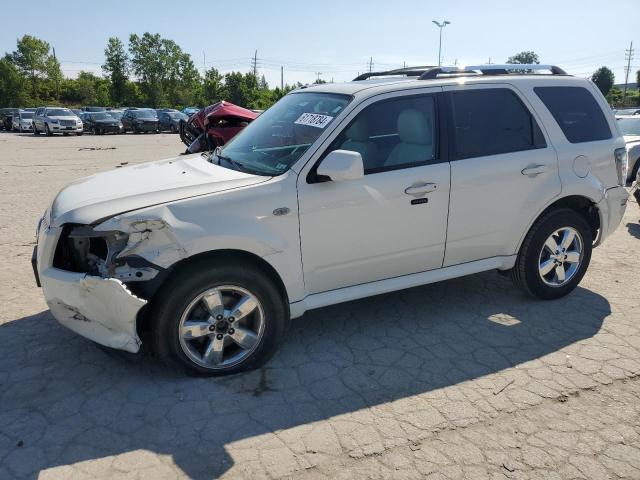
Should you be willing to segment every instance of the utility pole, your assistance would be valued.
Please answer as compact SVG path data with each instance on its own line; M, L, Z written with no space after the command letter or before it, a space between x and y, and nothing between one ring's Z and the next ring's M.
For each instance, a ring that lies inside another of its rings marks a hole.
M371 56L369 64L369 73L372 73L373 69L373 60Z
M317 81L315 82L320 83L320 78L322 74L322 72L315 72L317 77Z
M623 108L626 104L626 100L628 84L628 79L631 68L631 62L634 55L633 42L631 41L629 49L625 49L625 60L627 60L627 65L625 68L625 82L623 94L622 104Z
M490 65L492 64L491 59L491 57L489 57L488 62L487 64Z
M439 43L438 62L438 66L441 66L442 62L441 52L442 50L442 32L445 27L451 23L450 21L446 20L439 22L433 19L432 23L434 23L439 29Z
M59 100L59 90L60 92L59 83L59 76L57 73L59 72L56 72L56 100ZM56 62L57 64L57 59L56 54L55 47L52 48L53 52L53 55L54 59Z
M255 52L254 57L252 62L253 64L253 74L257 79L257 50L255 50Z
M284 73L284 68L285 67L281 66L281 90L283 93L284 89Z

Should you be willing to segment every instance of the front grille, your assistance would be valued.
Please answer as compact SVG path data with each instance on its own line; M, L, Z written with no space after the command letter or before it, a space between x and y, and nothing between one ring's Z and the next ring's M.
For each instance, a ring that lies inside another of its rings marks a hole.
M63 126L75 126L76 123L75 120L60 120L60 124Z

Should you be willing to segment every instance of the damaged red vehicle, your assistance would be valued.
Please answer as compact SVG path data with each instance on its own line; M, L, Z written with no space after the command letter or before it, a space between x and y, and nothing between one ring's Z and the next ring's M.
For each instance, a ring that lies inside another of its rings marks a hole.
M180 138L187 147L187 153L194 153L214 149L225 144L257 117L260 114L225 101L221 101L205 108L194 114L186 121L180 121Z

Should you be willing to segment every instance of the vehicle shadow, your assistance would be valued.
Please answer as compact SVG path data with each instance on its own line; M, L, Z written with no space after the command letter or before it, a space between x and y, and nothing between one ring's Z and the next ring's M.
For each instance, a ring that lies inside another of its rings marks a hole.
M640 223L632 223L630 222L626 224L626 225L628 232L634 237L638 239L640 239Z
M0 405L0 458L7 469L33 479L44 469L141 450L167 455L191 478L216 478L234 465L225 447L235 442L257 437L425 393L485 376L534 360L595 335L611 310L606 298L581 287L564 299L551 302L534 301L513 288L509 280L492 272L482 274L315 310L294 321L276 357L262 370L225 378L195 378L165 369L155 359L146 357L132 363L119 355L106 354L101 348L59 326L47 311L4 324L0 329Z

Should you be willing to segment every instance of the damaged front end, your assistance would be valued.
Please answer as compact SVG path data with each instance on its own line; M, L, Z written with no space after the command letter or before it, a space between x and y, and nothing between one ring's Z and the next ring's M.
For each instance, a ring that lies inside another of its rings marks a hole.
M115 217L98 225L86 225L68 224L55 228L46 228L38 234L37 268L47 302L53 315L60 323L78 333L102 345L135 353L139 351L141 343L137 327L138 315L167 273L167 268L187 254L178 244L169 225L162 219L123 219Z

